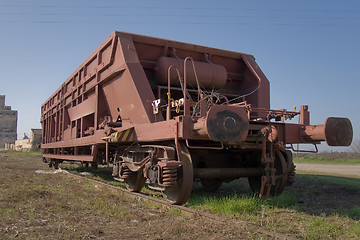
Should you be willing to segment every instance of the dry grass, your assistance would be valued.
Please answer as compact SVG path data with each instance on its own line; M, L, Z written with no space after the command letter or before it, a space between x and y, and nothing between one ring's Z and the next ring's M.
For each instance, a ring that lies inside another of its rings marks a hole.
M36 174L35 169L47 169L46 165L42 163L39 155L22 153L2 152L0 156L0 239L131 239L247 239L262 238L263 236L255 232L255 229L246 229L246 226L233 226L196 217L184 216L178 212L161 208L157 205L128 198L111 189L98 186L83 179L77 179L61 174Z
M42 162L38 153L0 153L0 239L67 239L71 238L80 239L236 239L268 239L257 232L253 225L232 224L234 219L249 222L272 231L282 233L302 239L358 239L360 235L360 179L344 178L301 174L297 176L297 182L278 197L262 201L252 195L246 182L242 180L223 185L218 192L210 194L203 192L200 184L195 184L194 191L187 206L219 214L229 219L229 224L220 223L185 215L178 211L164 209L160 206L151 202L134 200L118 194L114 190L98 186L83 179L77 179L61 174L54 175L36 174L35 169L48 169ZM95 178L108 181L107 174L100 168L95 172Z

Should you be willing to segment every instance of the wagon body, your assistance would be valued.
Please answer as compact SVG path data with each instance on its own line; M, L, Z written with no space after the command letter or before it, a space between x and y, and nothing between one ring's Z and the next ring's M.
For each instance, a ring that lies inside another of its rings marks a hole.
M168 200L177 203L185 203L190 193L193 180L199 180L208 188L216 188L221 182L248 176L251 187L263 196L280 193L284 187L294 181L294 169L291 154L287 149L296 143L306 143L315 144L325 141L332 146L349 146L352 140L352 129L350 121L345 118L329 118L322 125L310 125L308 106L301 106L300 111L270 110L270 93L269 82L251 55L144 36L114 31L55 92L41 107L41 121L43 129L42 151L43 159L53 165L65 161L79 161L95 165L112 163L114 167L114 177L125 181L131 190L139 191L145 181L155 189L163 191ZM299 115L299 124L284 122Z

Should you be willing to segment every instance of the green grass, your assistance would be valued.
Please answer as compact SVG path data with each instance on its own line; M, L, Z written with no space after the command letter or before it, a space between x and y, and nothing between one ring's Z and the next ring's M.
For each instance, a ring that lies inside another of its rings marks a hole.
M308 219L305 224L306 228L303 237L306 239L340 239L338 238L345 239L358 239L360 235L360 224L349 224L348 219L345 219L336 215L327 218L313 217ZM344 229L348 229L345 232Z
M307 230L305 234L305 238L318 239L332 239L336 237L341 231L342 227L341 224L334 222L329 222L322 218L316 218L314 219L309 219L306 223Z
M218 196L207 193L201 193L199 194L193 194L190 199L187 205L189 207L197 209L204 209L214 213L228 214L236 216L245 214L250 215L256 215L260 213L264 208L271 209L277 207L290 207L296 205L296 197L293 195L285 193L278 196L271 197L265 200L260 199L257 195L252 194L240 195L235 194L222 196Z
M195 189L186 205L191 208L209 212L227 217L251 222L256 225L276 232L283 233L302 239L357 239L360 235L360 204L354 203L349 204L348 198L360 190L360 179L329 176L318 176L303 174L298 174L295 186L287 188L281 195L262 200L251 193L246 181L235 181L229 184L224 184L216 193L206 193ZM117 199L116 195L102 193L93 183L85 183L78 192L81 196L91 191L94 201L87 209L72 196L60 189L56 184L51 185L38 183L34 184L30 178L20 188L22 194L12 198L25 203L29 206L29 219L37 219L36 211L27 200L39 195L45 200L54 195L63 201L53 201L54 212L65 214L74 210L79 211L84 211L84 216L89 216L105 214L110 217L131 219L126 210L119 206L115 207L110 203L98 201L97 199L113 199L112 204ZM96 169L80 167L76 164L61 165L61 167L73 171L80 172L84 171L95 173L95 179L118 186L124 187L123 184L112 180L111 175L108 170L100 168ZM342 159L335 160L316 158L295 159L295 162L305 161L310 162L337 164L351 163L355 164L360 163L360 160ZM20 152L9 152L0 154L15 157L40 156L39 152L24 153ZM336 193L345 187L348 192L344 191L338 195L346 200L338 206L329 205L335 201ZM148 201L139 201L138 207L150 206L154 209L161 209L161 206ZM5 217L15 213L10 207L4 207L0 212L0 216ZM170 215L183 216L179 210L169 210ZM155 196L160 196L157 192L152 191L145 187L143 191ZM75 208L66 204L70 199L81 207ZM332 188L336 189L331 193L323 193ZM31 193L26 189L32 189ZM5 199L5 195L0 198Z
M349 216L355 218L360 219L360 207L353 207L348 210L345 210L347 216Z
M192 196L187 206L197 209L204 209L209 211L213 213L221 213L234 215L246 213L252 213L257 212L262 208L258 202L255 197L243 196L243 197L235 195L226 196L222 197L210 196L206 195L198 195Z
M169 208L168 210L168 214L169 213L176 216L182 216L182 211L178 209L173 208Z
M264 228L273 231L281 233L294 233L290 235L303 239L356 239L360 234L360 208L355 196L348 200L347 194L357 194L360 190L360 179L352 178L325 176L319 176L299 174L297 177L297 186L287 188L281 195L262 200L256 195L239 190L239 193L225 193L221 191L237 187L240 187L244 189L246 181L236 181L220 188L218 192L210 193L195 190L192 195L187 204L188 207L210 212L219 215L226 215L233 218L251 222ZM339 197L345 200L336 202L335 198Z
M307 156L308 157L294 158L295 165L297 163L311 163L328 164L360 164L360 159L348 159L342 158L334 159L317 157L313 157Z
M353 204L350 206L344 205L340 205L329 211L331 199L325 194L325 198L330 200L329 202L322 200L321 195L318 200L319 191L324 191L319 186L331 186L337 189L347 188L351 191L360 191L360 179L352 178L298 174L297 177L297 182L303 185L299 189L292 187L287 188L281 195L270 197L264 200L259 199L258 196L251 193L244 179L225 184L216 193L208 193L201 190L201 186L197 191L195 183L195 189L185 206L202 211L207 211L214 214L227 216L233 218L245 221L250 221L254 224L275 232L286 233L293 233L292 235L299 238L312 239L345 239L354 238L359 235L360 228L358 222L360 219L360 207ZM100 179L103 177L102 181L113 184L113 181L108 180L109 173L100 169L83 168L73 165L67 170L84 171L92 171L95 175L94 179ZM156 197L161 195L145 187L142 191ZM177 210L169 210L170 214L180 216L181 212ZM305 199L305 204L298 201L303 199ZM313 201L306 200L309 196ZM122 183L114 182L119 185ZM118 215L121 216L121 210ZM99 204L97 207L102 208Z
M346 187L358 188L359 192L360 190L360 178L359 178L339 177L335 176L317 175L307 174L298 174L297 176L301 177L300 181L308 180L309 181L315 182L319 184L324 184L341 186Z
M7 150L2 152L2 155L6 157L12 157L25 158L23 157L28 158L39 157L41 156L41 152L39 151L32 151L26 152L10 150Z

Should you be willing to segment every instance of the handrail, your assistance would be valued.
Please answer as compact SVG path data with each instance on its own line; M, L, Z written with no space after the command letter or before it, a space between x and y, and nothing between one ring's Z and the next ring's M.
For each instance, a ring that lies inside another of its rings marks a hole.
M196 72L194 61L190 56L189 56L184 59L184 84L183 88L184 102L184 115L189 115L190 108L188 108L188 102L186 97L187 85L187 76L186 72L187 72L186 66L186 62L189 60L191 61L195 76L195 78L197 85L198 91L198 95L201 99L202 98L202 94L201 91L200 86Z
M295 152L298 153L300 152L305 153L318 153L318 149L316 144L313 144L313 145L315 148L315 150L299 150L298 148L296 149L294 148L292 143L288 145L291 145L289 146L285 146L286 149L290 149Z
M175 69L179 79L180 83L182 86L183 95L184 101L184 115L189 115L190 113L190 109L188 105L187 90L187 70L186 63L189 59L191 61L195 76L196 84L197 82L198 94L199 98L200 98L204 97L201 91L200 85L196 71L195 66L194 59L189 56L184 59L183 79L184 78L183 84L182 85L181 78L180 73L177 67L174 65L169 66L168 71L168 84L167 88L168 88L167 94L168 98L168 103L166 116L166 120L170 120L170 110L171 100L172 100L170 91L171 87L171 69L173 68Z
M168 101L166 117L166 120L170 120L170 112L171 114L170 108L171 100L175 101L171 97L170 88L171 88L170 84L171 78L170 73L172 68L174 68L176 70L180 83L181 81L180 73L178 69L175 65L171 65L168 69L168 92L167 90Z

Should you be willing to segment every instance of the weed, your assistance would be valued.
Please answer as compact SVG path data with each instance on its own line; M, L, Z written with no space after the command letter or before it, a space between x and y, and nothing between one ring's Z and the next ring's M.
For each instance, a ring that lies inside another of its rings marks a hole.
M355 219L360 220L360 207L353 207L346 211L346 213L348 214L345 214Z
M13 207L7 207L9 208L2 207L4 208L0 208L0 214L1 218L5 218L4 219L8 218L13 215L15 209L11 208Z
M39 151L32 151L26 152L10 150L8 150L4 152L1 153L5 156L9 158L17 157L20 158L28 158L39 157L41 156L41 152Z
M250 196L242 196L234 195L219 197L214 196L206 194L200 194L190 198L189 205L194 208L203 208L208 210L214 213L223 213L227 214L236 215L246 213L253 213L258 212L261 208L260 204L260 200L256 197L252 195Z
M161 209L164 207L159 203L156 202L145 200L144 201L140 201L138 202L140 206L148 207L150 208L157 209Z
M42 166L40 155L28 159L26 153L8 153L5 154L10 161L0 161L0 225L15 226L30 239L49 238L65 239L72 238L76 239L93 238L115 239L119 237L119 229L125 229L123 239L146 238L158 238L158 232L163 232L162 239L172 239L176 233L179 238L185 238L189 236L199 236L199 238L242 239L234 235L235 232L245 233L248 238L256 239L260 236L250 229L243 230L241 225L233 226L229 224L222 225L199 218L192 218L186 219L186 215L177 210L164 211L160 205L147 201L138 201L114 192L105 188L94 188L95 184L59 175L37 175L33 172ZM299 238L314 239L357 239L360 235L360 209L358 202L360 180L356 179L306 175L299 174L297 178L297 182L280 195L262 201L255 195L251 194L246 179L238 180L230 184L223 184L219 191L211 194L200 191L194 191L187 205L192 208L203 210L223 215L230 220L234 218L261 225L267 229ZM77 164L67 166L72 170L94 172L94 178L110 184L124 187L122 183L113 181L107 169L80 168ZM104 236L100 235L95 228L104 224L107 226ZM9 233L2 232L0 227L0 235L6 234L4 238L10 238L17 233L9 228ZM161 195L145 187L143 191L155 196ZM154 216L150 217L146 216L147 211L156 212ZM0 160L5 159L4 153L0 153ZM47 225L39 225L43 219ZM175 223L169 225L164 229L165 223ZM134 219L140 220L137 222L130 222Z
M283 193L277 196L270 197L264 201L264 204L271 207L282 208L291 207L296 205L297 201L296 195L292 193L286 192Z
M278 196L270 197L265 200L259 199L257 195L251 194L239 195L235 194L228 196L221 196L221 197L212 195L205 193L201 194L195 194L190 198L189 202L189 206L193 208L202 208L207 209L214 213L222 213L234 215L248 214L249 215L258 215L265 208L279 208L290 207L295 205L297 201L295 194L285 193Z
M298 181L306 180L309 181L315 181L318 183L324 184L328 184L332 185L334 184L339 186L343 186L356 188L360 188L360 179L358 178L341 177L331 176L318 175L304 174L298 174L297 176L302 178Z
M314 219L308 219L306 223L306 229L304 235L305 238L318 239L334 239L338 236L340 232L342 232L343 227L341 223L335 222L328 222L326 219L322 218L316 218Z
M182 211L178 209L173 208L169 208L168 210L168 214L169 213L176 216L182 216Z

